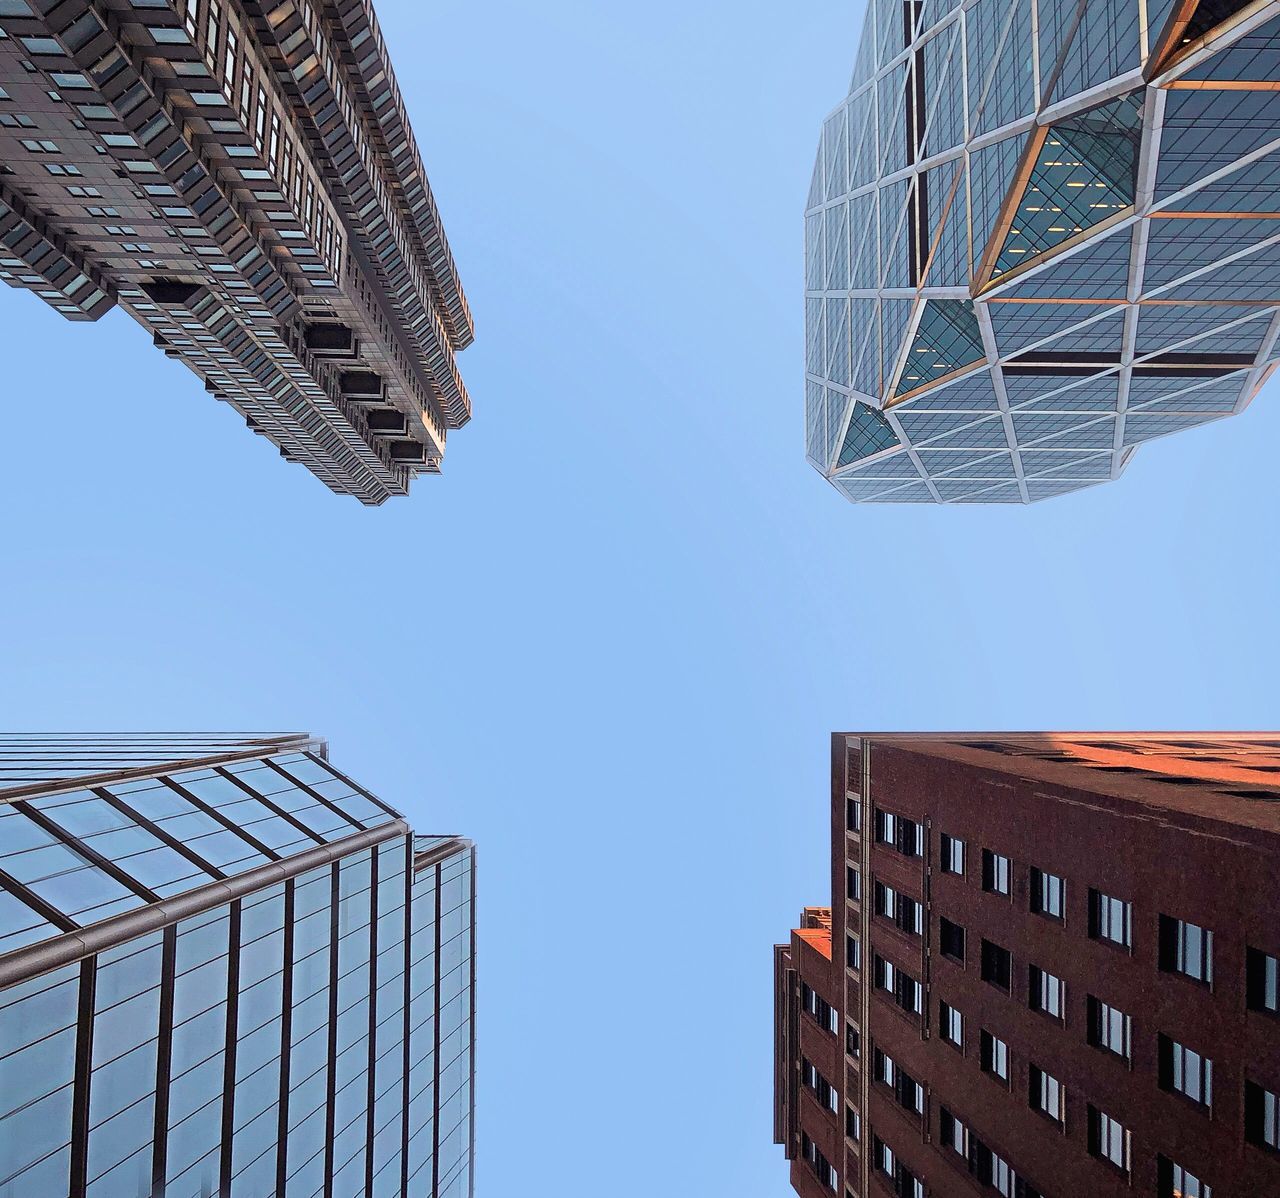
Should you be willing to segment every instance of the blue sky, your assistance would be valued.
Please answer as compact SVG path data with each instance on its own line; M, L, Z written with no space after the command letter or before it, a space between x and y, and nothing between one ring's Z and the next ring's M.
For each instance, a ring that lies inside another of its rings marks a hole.
M377 1L477 324L477 344L462 357L476 419L450 440L444 475L376 511L334 496L248 431L120 312L91 327L71 325L24 293L0 293L5 400L0 479L6 510L0 613L0 725L16 729L307 729L329 736L335 762L408 812L420 831L465 831L480 842L479 1194L649 1198L656 1194L778 1198L788 1192L780 1150L770 1145L771 950L806 904L827 900L827 742L832 729L1277 726L1276 402L1267 391L1246 414L1144 448L1121 481L1028 508L851 506L803 462L802 211L821 119L843 96L852 68L860 5L713 0L698 4Z

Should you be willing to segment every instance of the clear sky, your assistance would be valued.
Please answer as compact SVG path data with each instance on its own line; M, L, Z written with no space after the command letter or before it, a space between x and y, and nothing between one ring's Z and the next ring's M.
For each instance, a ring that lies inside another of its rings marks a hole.
M1272 388L1246 414L1143 447L1123 480L1030 507L850 506L803 461L802 212L821 119L846 93L861 15L858 3L674 2L376 0L477 323L477 344L461 357L476 418L450 439L444 474L377 510L335 496L257 437L120 312L93 326L71 325L26 293L0 293L0 493L4 498L0 726L16 729L306 729L329 736L334 762L407 812L420 832L463 831L480 843L478 1196L783 1198L787 1173L771 1137L771 950L807 904L828 901L826 774L832 729L1277 726L1277 403Z

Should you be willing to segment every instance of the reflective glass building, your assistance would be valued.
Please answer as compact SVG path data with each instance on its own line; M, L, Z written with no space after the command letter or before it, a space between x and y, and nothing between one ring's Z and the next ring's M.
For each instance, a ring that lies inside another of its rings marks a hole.
M870 0L850 95L825 123L806 213L806 441L808 458L848 499L900 502L1032 502L1118 477L1142 442L1244 410L1275 366L1280 277L1280 2L1261 0Z
M473 849L459 838L415 836L397 813L328 764L325 743L306 736L251 737L0 738L0 1197L197 1198L468 1196L472 1191L472 1106L474 982Z
M406 492L415 475L439 472L447 433L470 420L470 403L454 357L473 340L471 317L371 0L0 0L0 281L35 294L71 321L93 321L117 304L152 335L157 349L189 366L210 393L239 412L248 425L334 490L373 505Z

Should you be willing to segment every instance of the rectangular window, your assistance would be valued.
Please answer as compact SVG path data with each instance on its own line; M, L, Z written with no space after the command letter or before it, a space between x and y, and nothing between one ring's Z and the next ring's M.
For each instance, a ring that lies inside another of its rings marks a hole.
M1032 964L1029 968L1029 1005L1031 1009L1043 1012L1057 1019L1063 1019L1064 1001L1064 985L1061 979Z
M851 1022L846 1022L846 1052L849 1057L856 1059L860 1057L860 1030Z
M874 910L876 915L893 918L896 911L896 890L876 880L874 884Z
M1009 993L1011 985L1011 955L1008 950L984 938L981 943L981 979Z
M1092 1155L1108 1161L1128 1173L1130 1166L1130 1133L1123 1125L1089 1103L1087 1107L1088 1139L1088 1150Z
M992 1188L1006 1198L1014 1198L1014 1173L1006 1161L974 1136L972 1141L971 1164L975 1177L983 1184Z
M1064 919L1065 901L1065 884L1063 878L1033 867L1030 871L1031 893L1030 899L1032 912L1060 920Z
M1212 984L1212 965L1213 933L1192 923L1172 918L1162 914L1159 923L1159 965L1162 970L1180 972L1189 977L1207 983Z
M1161 1155L1157 1157L1158 1191L1159 1198L1212 1198L1211 1188L1196 1176L1182 1166Z
M847 796L846 801L846 828L848 832L857 833L861 831L861 807L859 799L855 796Z
M1181 1093L1196 1103L1206 1106L1212 1106L1212 1062L1194 1051L1162 1034L1158 1038L1158 1055L1159 1083L1161 1088Z
M941 866L942 872L963 876L965 872L965 842L959 839L944 833L941 837Z
M1029 1103L1031 1107L1051 1117L1059 1124L1064 1123L1064 1094L1062 1086L1058 1080L1034 1065L1030 1065Z
M983 867L982 884L984 891L1006 896L1010 895L1010 884L1011 864L1010 859L984 848L982 856Z
M1277 1013L1280 1009L1278 967L1280 963L1277 958L1250 946L1247 950L1246 968L1247 986L1247 1004L1249 1009Z
M1106 940L1126 948L1131 948L1131 903L1107 895L1095 889L1089 889L1089 934L1092 938Z
M1090 994L1087 999L1088 1015L1088 1042L1092 1045L1109 1051L1127 1060L1131 1058L1131 1017Z
M811 988L806 983L801 982L801 998L803 1008L826 1030L834 1034L838 1031L838 1014L834 1008Z
M952 922L944 917L940 917L940 948L943 955L963 964L965 957L965 929L961 926Z
M986 1072L998 1078L1007 1084L1009 1077L1008 1045L983 1028L980 1033L980 1058L981 1068Z
M802 1058L802 1075L804 1083L817 1097L822 1105L834 1113L838 1110L838 1097L834 1088L807 1058Z
M856 1143L861 1141L861 1124L859 1112L851 1106L846 1106L846 1112L845 1131L846 1137Z
M907 934L919 936L923 934L923 907L919 902L907 895L898 894L895 921L898 927Z
M964 1046L964 1022L961 1012L944 1001L939 1002L939 1025L943 1039L962 1050Z
M941 1142L956 1153L967 1162L969 1157L969 1129L944 1106L940 1111L940 1124Z
M860 972L861 963L860 940L851 934L846 934L846 963L848 968Z
M822 1184L828 1188L834 1190L838 1183L838 1178L835 1170L807 1134L802 1132L802 1154Z
M921 825L907 818L877 809L875 815L875 838L878 843L892 845L905 856L914 857L922 855L923 849L923 831Z
M889 993L900 1007L909 1012L917 1014L922 1013L922 988L920 983L890 962L875 953L873 959L873 975L876 988Z
M852 901L856 902L861 900L861 876L859 871L853 866L846 866L847 884L847 898Z
M1245 1080L1245 1136L1251 1143L1280 1150L1280 1098L1274 1093L1253 1082Z

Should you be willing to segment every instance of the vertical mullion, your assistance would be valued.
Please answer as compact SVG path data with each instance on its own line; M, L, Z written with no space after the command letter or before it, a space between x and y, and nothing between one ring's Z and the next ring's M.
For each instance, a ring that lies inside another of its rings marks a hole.
M440 1063L441 969L442 865L438 863L434 868L435 872L434 980L434 996L435 1016L433 1020L433 1083L432 1092L433 1110L432 1133L432 1195L437 1194L439 1189L440 1109Z
M406 858L405 881L405 892L403 1008L403 1070L401 1195L407 1195L409 1182L410 1104L411 1093L410 1084L412 1015L410 1010L412 993L411 979L413 931L413 885L415 876L412 835L405 837Z
M72 1113L70 1168L70 1193L83 1195L87 1186L87 1155L89 1128L89 1108L96 987L97 955L84 959L81 964Z
M475 1081L476 1059L476 959L477 941L476 918L476 868L475 849L468 850L470 870L470 893L469 916L470 927L469 1032L469 1085L468 1104L470 1113L469 1120L468 1172L468 1198L474 1194L475 1178Z
M333 1191L335 1115L335 1095L337 1044L338 994L339 912L340 895L339 866L336 861L331 868L331 927L329 997L327 1039L328 1064L326 1106L326 1122L324 1192L325 1198L331 1198Z
M239 899L230 904L227 1015L224 1060L222 1127L220 1171L220 1195L227 1196L230 1192L233 1161L232 1152L234 1132L234 1110L240 962L241 918L242 905Z
M163 1194L167 1170L167 1139L169 1115L169 1091L171 1072L176 961L176 947L177 929L175 923L165 927L163 935L159 1033L158 1037L154 1131L153 1177L153 1193Z
M372 1194L374 1167L373 1147L375 1128L374 1104L376 1092L376 1077L377 977L378 939L377 935L379 864L379 846L374 846L370 851L370 942L368 1041L367 1109L366 1116L366 1194Z
M286 884L284 898L284 930L281 1035L281 1059L278 1116L276 1194L283 1194L286 1187L292 1022L292 988L294 960L295 879L289 879Z

